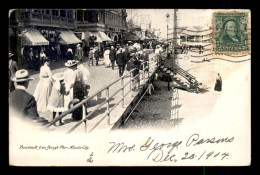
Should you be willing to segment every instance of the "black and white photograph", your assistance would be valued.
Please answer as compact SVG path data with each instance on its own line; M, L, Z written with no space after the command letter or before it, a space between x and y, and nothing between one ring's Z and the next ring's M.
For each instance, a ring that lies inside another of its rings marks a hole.
M9 88L8 96L9 114L9 164L15 166L250 166L251 162L251 11L246 9L114 9L109 8L53 9L31 9L8 9L8 46Z

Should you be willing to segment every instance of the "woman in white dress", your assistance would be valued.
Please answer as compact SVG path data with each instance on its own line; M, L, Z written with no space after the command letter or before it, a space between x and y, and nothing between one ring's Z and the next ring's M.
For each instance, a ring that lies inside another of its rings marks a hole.
M73 88L75 83L77 72L77 66L79 62L80 61L72 60L68 60L65 64L65 65L68 69L64 71L64 78L65 88L66 92L64 96L64 106L65 108L69 108L70 104L73 99Z
M35 91L33 95L34 96L37 103L37 110L41 112L43 112L47 111L48 100L51 92L52 84L52 74L49 66L50 64L50 60L47 58L46 57L43 61L43 65L40 69L40 76L39 74L40 79L36 87Z
M107 47L105 52L104 53L103 57L104 55L104 63L106 67L110 66L111 62L109 58L109 54L110 52L109 47Z

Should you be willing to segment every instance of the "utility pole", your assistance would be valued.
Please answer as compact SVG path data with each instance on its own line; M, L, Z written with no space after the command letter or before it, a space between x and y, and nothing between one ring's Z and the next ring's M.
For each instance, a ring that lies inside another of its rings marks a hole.
M169 20L170 16L167 12L166 16L167 28L167 41L166 54L166 58L168 58L168 51L169 47L167 46L169 45L168 42L169 44L168 39L168 26L170 19Z
M174 49L173 47L174 55L174 63L177 64L178 64L177 55L176 50L177 52L177 27L178 29L177 22L177 9L174 9L174 27L173 25L174 31L174 38L173 36L174 40Z

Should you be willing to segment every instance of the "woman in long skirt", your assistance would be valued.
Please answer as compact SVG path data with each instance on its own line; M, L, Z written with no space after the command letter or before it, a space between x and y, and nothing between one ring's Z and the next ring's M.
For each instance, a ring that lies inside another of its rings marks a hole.
M53 79L54 81L50 97L48 102L47 109L53 112L53 119L55 118L56 114L57 112L59 116L61 113L66 111L69 108L65 108L64 105L64 104L65 86L63 80L64 82L64 78L63 73L57 73L53 75ZM59 125L63 125L62 120L61 118L59 124ZM57 125L55 124L54 124L55 126Z
M111 62L109 58L109 55L110 51L108 47L107 49L104 53L104 63L106 67L110 66Z
M215 85L214 90L217 91L221 91L222 89L222 79L219 73L218 74Z
M40 79L36 87L35 91L33 95L34 96L37 103L37 110L43 112L47 111L47 106L49 97L51 92L52 84L52 74L49 66L50 62L50 61L47 57L44 61L43 65L40 69L40 76L39 74Z

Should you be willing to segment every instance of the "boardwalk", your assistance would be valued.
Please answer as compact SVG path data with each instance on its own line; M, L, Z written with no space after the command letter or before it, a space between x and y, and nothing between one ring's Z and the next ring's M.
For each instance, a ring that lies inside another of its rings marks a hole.
M120 89L122 84L121 80L113 84L109 89L109 96L115 94L109 103L109 110L112 111L109 118L105 116L107 111L107 103L89 117L87 121L87 132L91 132L98 123L97 130L110 130L120 117L138 93L138 90L134 91L130 91L130 77L128 74L124 79L124 85L126 85L124 89L124 95L127 95L124 101L124 108L121 101L123 93ZM100 61L100 66L90 66L89 69L92 76L89 80L89 84L91 87L89 95L90 96L94 94L104 87L115 81L119 78L118 74L118 70L117 66L113 71L110 66L109 69L103 65L103 61ZM74 121L71 117L71 114L69 114L63 118L64 126L49 126L50 131L55 132L65 133L69 131L72 127L76 125L78 121ZM90 113L99 105L103 103L106 99L106 91L103 91L100 96L100 98L95 97L90 100L87 106L87 111ZM39 75L31 71L32 76L36 79L30 86L28 91L32 94L37 84L38 78ZM153 53L148 56L152 60L150 63L150 73L153 73L156 67L154 60L153 61L154 54ZM45 118L50 121L52 120L52 112L49 111L44 113L40 112L39 113L40 116ZM65 69L61 62L56 64L57 67L61 67L52 70L52 73L63 72ZM85 124L83 123L73 132L85 132ZM143 74L143 71L140 71L140 77L145 76L145 80L140 82L141 85L148 80L148 73ZM104 116L106 118L99 122ZM125 71L124 76L129 72ZM84 66L87 66L87 63L84 63Z

